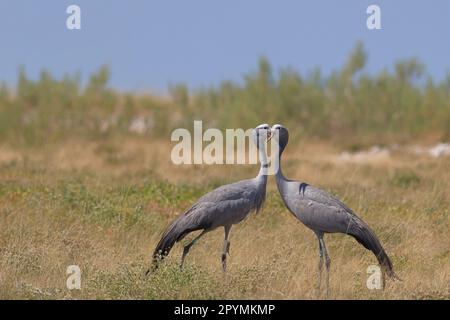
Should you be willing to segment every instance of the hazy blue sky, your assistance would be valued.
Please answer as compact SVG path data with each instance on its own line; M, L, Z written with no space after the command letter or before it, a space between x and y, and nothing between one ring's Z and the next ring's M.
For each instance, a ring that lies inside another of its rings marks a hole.
M382 1L350 0L289 1L237 0L142 1L86 0L59 1L47 0L0 0L0 81L16 83L18 65L24 65L28 74L35 79L44 67L58 77L66 73L80 72L83 79L103 64L109 64L112 71L111 86L124 89L164 91L168 83L185 82L191 87L214 84L224 79L240 80L245 72L255 69L257 58L264 54L276 69L290 65L304 73L317 66L321 67L325 74L340 67L357 40L362 40L369 55L368 72L376 72L401 58L418 57L427 67L427 71L437 79L442 79L450 67L450 0L417 1L409 0ZM66 7L71 4L80 5L82 12L82 30L74 31L66 29ZM366 7L371 4L378 4L382 11L382 30L369 31L366 27Z

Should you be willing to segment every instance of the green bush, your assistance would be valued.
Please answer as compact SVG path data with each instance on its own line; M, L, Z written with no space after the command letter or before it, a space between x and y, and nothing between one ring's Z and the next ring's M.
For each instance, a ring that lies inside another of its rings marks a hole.
M325 77L316 69L306 75L291 68L284 68L275 73L265 58L260 58L257 69L245 75L242 82L225 81L218 86L191 90L184 84L170 85L168 98L115 91L108 86L110 72L106 66L92 75L86 86L80 86L79 75L68 75L58 81L44 70L37 81L28 80L23 68L19 71L19 78L16 88L12 89L0 85L0 141L37 145L63 140L69 137L81 137L91 139L99 139L112 133L124 135L144 134L168 138L172 130L179 127L192 128L193 120L204 120L204 127L231 128L250 128L262 122L284 124L303 137L344 141L351 145L362 145L370 143L402 142L432 135L447 140L450 135L450 73L439 83L427 77L425 67L415 59L396 62L392 72L384 70L378 74L369 75L364 70L368 57L361 43L358 43L341 69ZM149 126L139 133L129 129L134 119L140 119Z

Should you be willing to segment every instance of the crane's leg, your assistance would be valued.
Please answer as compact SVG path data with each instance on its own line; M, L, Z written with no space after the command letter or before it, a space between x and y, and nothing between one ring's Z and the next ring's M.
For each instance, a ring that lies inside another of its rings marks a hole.
M327 251L323 237L323 233L322 235L319 241L320 241L323 252L325 258L326 274L326 296L328 299L329 293L329 272L331 261L331 260L328 255Z
M222 258L221 256L222 262L223 272L226 272L226 264L227 254L229 254L230 242L228 239L229 234L231 227L231 225L224 227L225 235L223 247Z
M184 263L185 258L189 251L192 246L208 231L204 230L201 233L183 248L183 252L180 265L180 268L182 268Z
M318 278L316 290L317 296L321 295L320 294L321 279L322 275L323 261L323 254L322 243L321 238L322 240L323 234L321 233L316 233L317 236L319 241L319 255L318 274Z

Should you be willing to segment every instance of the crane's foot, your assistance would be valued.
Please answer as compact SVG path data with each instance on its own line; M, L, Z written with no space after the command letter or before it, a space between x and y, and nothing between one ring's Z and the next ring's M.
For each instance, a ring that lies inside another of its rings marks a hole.
M318 275L316 289L316 297L319 298L320 298L320 292L322 276L323 262L323 255L321 249L320 250L319 260L318 267Z
M319 274L315 290L315 294L318 299L320 296L321 280L321 274L319 271Z
M330 298L329 297L329 272L330 268L331 260L327 254L325 257L326 275L326 299Z

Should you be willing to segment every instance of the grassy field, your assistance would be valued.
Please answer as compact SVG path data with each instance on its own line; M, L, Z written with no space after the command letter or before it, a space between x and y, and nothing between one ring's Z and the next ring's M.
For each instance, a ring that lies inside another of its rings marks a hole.
M267 201L262 211L232 228L229 267L226 276L221 273L220 253L222 248L223 230L217 230L204 237L191 251L184 269L178 269L182 246L178 243L158 272L147 278L143 276L156 243L167 225L202 194L221 184L255 176L258 170L256 166L173 166L170 161L170 144L137 137L93 142L74 140L45 147L14 146L6 143L0 146L0 298L67 299L77 298L98 299L176 299L180 298L309 299L316 297L314 289L318 259L318 245L314 234L291 216L283 205L276 190L274 178L269 178ZM392 258L394 267L402 282L387 282L386 290L370 290L366 289L367 267L376 263L376 258L349 236L327 234L326 239L331 260L330 299L449 299L450 265L449 261L450 159L414 155L398 151L387 157L353 161L340 159L341 149L333 145L316 142L305 143L301 140L289 145L283 161L286 176L321 187L341 198L371 226ZM74 264L80 266L82 274L81 290L67 290L66 285L66 267ZM183 243L194 237L190 234Z

